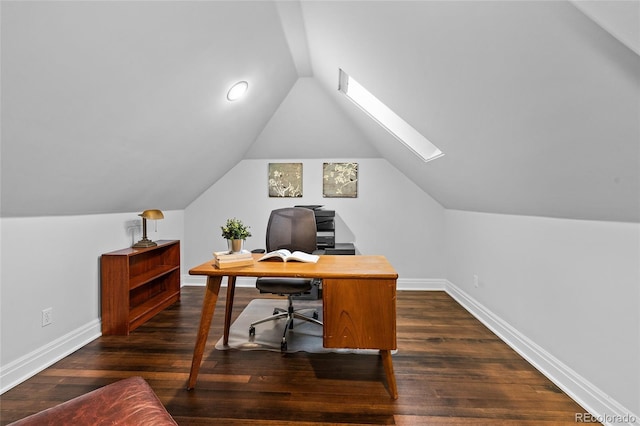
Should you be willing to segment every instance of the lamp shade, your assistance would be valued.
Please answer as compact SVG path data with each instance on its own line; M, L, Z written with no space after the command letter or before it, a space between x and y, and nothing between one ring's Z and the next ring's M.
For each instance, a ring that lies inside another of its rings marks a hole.
M140 216L146 219L153 220L157 220L165 218L161 210L153 209L151 210L146 210L141 213Z

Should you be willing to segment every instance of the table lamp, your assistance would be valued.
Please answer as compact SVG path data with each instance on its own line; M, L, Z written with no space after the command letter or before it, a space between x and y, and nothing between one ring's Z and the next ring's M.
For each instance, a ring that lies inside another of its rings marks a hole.
M138 248L144 248L157 246L157 243L152 241L147 238L147 219L153 220L157 220L165 218L162 211L153 209L155 210L146 210L138 215L142 217L143 225L143 238L131 247Z

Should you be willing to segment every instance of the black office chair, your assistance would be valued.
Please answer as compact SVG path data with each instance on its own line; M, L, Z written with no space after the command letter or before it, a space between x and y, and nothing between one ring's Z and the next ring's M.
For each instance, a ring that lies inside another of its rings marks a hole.
M297 250L305 252L318 254L316 236L317 231L314 212L306 208L291 207L273 210L270 215L266 233L266 252L282 249L287 249L292 252ZM294 328L294 318L323 326L322 322L318 320L318 313L314 310L311 318L299 312L308 309L294 310L292 298L310 292L313 286L317 284L314 279L296 278L261 277L256 279L256 287L263 293L269 293L288 296L288 309L275 308L272 315L261 320L253 322L250 326L249 331L250 336L255 335L255 326L265 322L286 318L286 323L281 342L281 351L287 351L287 331Z

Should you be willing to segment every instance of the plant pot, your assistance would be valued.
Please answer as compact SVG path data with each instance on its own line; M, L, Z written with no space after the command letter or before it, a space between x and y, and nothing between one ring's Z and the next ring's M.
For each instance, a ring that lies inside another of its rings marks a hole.
M228 244L228 248L229 252L236 253L243 251L244 241L243 239L229 239L227 240Z

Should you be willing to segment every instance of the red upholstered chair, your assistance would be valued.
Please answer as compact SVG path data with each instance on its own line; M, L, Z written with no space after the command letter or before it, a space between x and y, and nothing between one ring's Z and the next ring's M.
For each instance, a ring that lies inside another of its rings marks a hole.
M152 426L177 425L146 381L140 377L132 377L111 384L25 418L11 424L10 426L42 426L46 425L57 426L63 425L84 426L114 425L139 426Z

